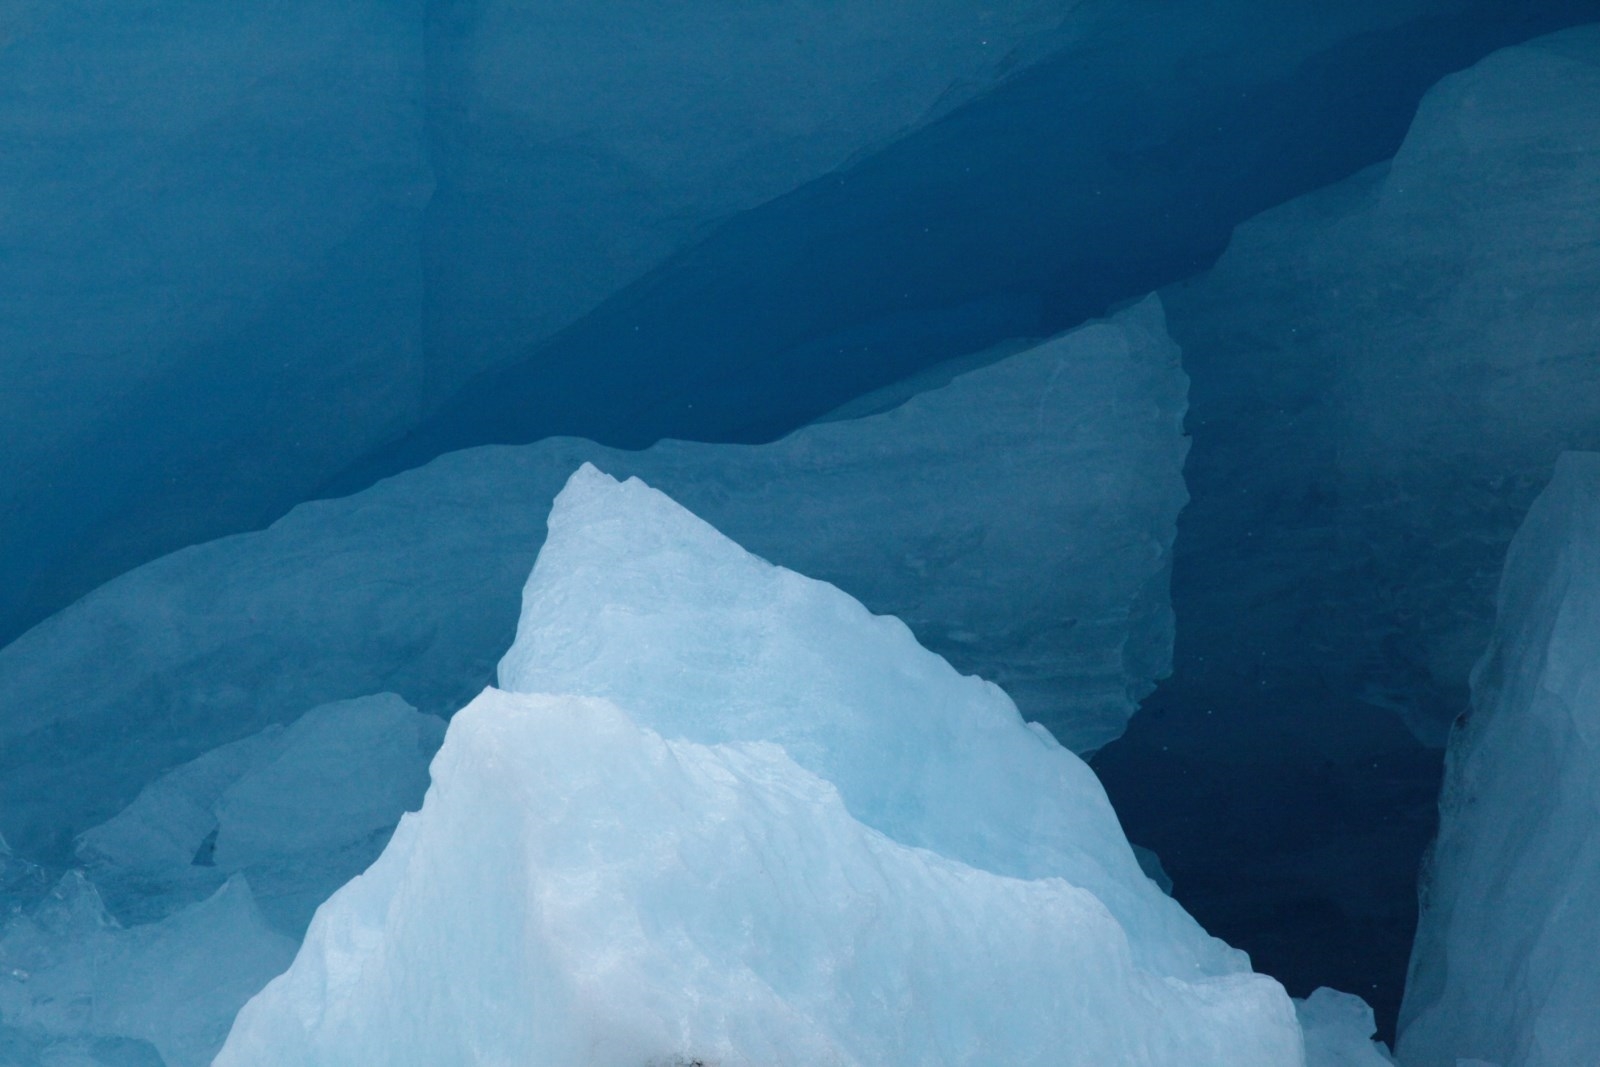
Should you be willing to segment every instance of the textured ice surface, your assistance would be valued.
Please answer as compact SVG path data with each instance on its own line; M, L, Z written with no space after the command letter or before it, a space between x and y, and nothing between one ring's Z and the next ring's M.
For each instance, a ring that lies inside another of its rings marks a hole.
M320 909L294 967L243 1011L218 1064L716 1063L1297 1064L1300 1033L1282 988L1205 934L1142 874L1096 781L1080 759L1022 719L1003 693L922 649L899 620L874 615L837 589L754 557L657 491L583 467L556 498L513 646L501 664L502 686L570 695L488 690L453 720L421 814L406 817L379 862Z
M437 717L419 714L391 693L320 706L286 727L274 725L172 770L143 789L132 806L78 838L77 853L123 919L157 918L241 872L247 875L265 916L282 932L299 937L318 903L375 859L402 813L417 808L428 783L427 764L442 739L445 724Z
M1085 764L1037 727L1027 726L1006 694L989 682L961 675L921 646L900 620L873 615L841 590L754 557L688 511L636 479L621 483L587 465L574 474L551 510L546 541L527 583L515 642L499 665L499 686L511 692L582 694L610 699L650 730L703 743L766 741L779 743L800 766L833 784L856 819L904 844L929 849L975 868L1023 878L1061 877L1095 894L1127 931L1134 959L1146 969L1183 978L1248 970L1244 957L1206 934L1142 873L1098 782Z
M1505 546L1562 448L1600 448L1600 327L1594 295L1600 278L1600 28L1586 26L1502 51L1431 89L1394 161L1273 210L1239 228L1226 255L1208 274L1164 292L1173 333L1196 380L1192 416L1196 442L1189 473L1196 504L1185 517L1185 541L1197 561L1193 584L1213 583L1190 603L1215 621L1218 647L1256 651L1278 672L1295 663L1311 684L1398 711L1421 737L1440 744L1460 702L1470 665L1487 640L1494 580ZM1315 599L1320 611L1307 617L1294 606Z
M242 879L231 879L209 898L156 923L124 929L108 916L94 887L76 872L68 874L44 900L0 929L0 1047L25 1067L73 1063L103 1063L110 1067L165 1061L165 1067L202 1067L210 1061L241 1005L293 959L294 942L266 928Z
M585 458L665 486L755 552L834 582L879 612L901 615L925 643L961 668L996 680L1071 746L1085 751L1114 736L1170 660L1172 623L1165 590L1174 519L1184 502L1182 420L1186 381L1154 300L974 370L875 415L815 425L765 447L665 443L641 453L616 452L571 439L453 454L350 498L303 505L269 530L185 549L111 582L0 652L0 826L24 853L67 852L72 837L114 814L161 771L325 702L389 689L428 713L449 714L487 683L515 630L519 589L539 549L550 500Z
M320 910L294 966L243 1009L217 1065L305 1067L359 1063L430 1067L483 1063L867 1065L922 1064L1287 1066L1300 1062L1300 1038L1288 999L1271 979L1243 974L1188 983L1140 972L1115 921L1091 894L1058 880L1005 879L890 840L856 822L836 791L767 742L713 745L660 738L605 701L488 691L455 718L434 768L435 783L420 815L406 817L381 860ZM832 645L871 620L859 615L820 640ZM883 663L885 688L892 691L897 664ZM677 688L662 676L660 699Z
M1451 1067L1466 1056L1512 1067L1559 1067L1600 1062L1600 972L1594 949L1600 942L1600 453L1562 455L1553 480L1534 505L1510 547L1500 588L1494 636L1474 674L1472 706L1451 737L1438 838L1423 888L1424 909L1412 958L1398 1050L1406 1067Z

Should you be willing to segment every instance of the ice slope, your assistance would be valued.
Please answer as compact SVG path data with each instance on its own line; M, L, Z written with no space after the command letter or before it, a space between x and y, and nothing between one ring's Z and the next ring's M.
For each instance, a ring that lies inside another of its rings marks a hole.
M1600 279L1600 27L1587 25L1501 51L1431 89L1394 161L1277 208L1239 227L1225 256L1205 275L1163 291L1172 330L1196 384L1191 421L1196 443L1189 474L1196 503L1185 516L1187 610L1215 621L1202 654L1245 649L1273 676L1297 675L1284 692L1327 690L1399 712L1419 736L1439 745L1461 701L1470 665L1488 637L1494 579L1505 546L1562 449L1600 447L1600 324L1594 295ZM1294 608L1313 596L1322 608L1313 614Z
M347 499L305 504L267 531L189 548L124 575L0 651L0 826L23 855L67 854L72 837L114 814L161 772L321 703L388 690L428 713L449 714L488 682L516 627L516 595L538 551L550 502L570 472L587 458L665 486L763 555L832 580L879 612L900 614L926 643L961 668L999 681L1072 747L1089 750L1115 735L1170 659L1172 622L1165 589L1174 518L1184 501L1182 419L1186 381L1154 300L1112 318L939 381L910 398L883 396L862 417L814 425L766 447L663 443L643 453L617 452L572 439L450 455Z
M1413 953L1397 1051L1406 1067L1455 1067L1459 1058L1488 1061L1503 1067L1559 1067L1600 1062L1600 972L1593 947L1600 943L1600 453L1568 453L1559 459L1553 480L1533 506L1510 548L1501 582L1494 635L1473 676L1473 701L1451 736L1439 834L1423 884L1423 914Z
M295 964L241 1012L218 1065L545 1063L1272 1065L1302 1063L1300 1031L1282 988L1207 936L1142 874L1088 767L1020 717L1003 693L925 652L897 619L874 616L839 590L755 558L655 490L582 467L556 500L501 682L569 695L486 691L452 720L422 812L404 819L381 859L320 909Z

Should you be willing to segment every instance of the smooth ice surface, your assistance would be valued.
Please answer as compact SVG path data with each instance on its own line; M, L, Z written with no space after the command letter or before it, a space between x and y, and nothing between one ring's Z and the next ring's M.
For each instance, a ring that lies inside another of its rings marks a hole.
M197 538L261 523L302 499L324 476L416 418L419 397L422 259L416 236L433 183L425 138L420 15L387 0L353 0L335 7L303 0L244 7L193 0L128 0L111 8L73 1L6 4L0 34L0 244L0 463L0 632L11 637L20 618L80 595L109 576Z
M420 714L391 693L318 706L286 727L276 725L180 766L145 787L129 808L78 838L77 855L123 919L157 918L237 874L247 874L263 912L276 928L298 938L318 903L375 859L402 813L417 808L428 783L426 766L442 739L445 725L438 717Z
M587 465L573 475L550 511L548 536L524 590L516 641L499 665L499 686L506 691L593 694L627 708L646 728L703 743L768 741L780 744L799 765L834 785L856 819L904 844L926 848L979 869L1022 878L1062 877L1098 896L1127 932L1134 960L1145 969L1182 978L1249 970L1243 956L1207 935L1141 871L1098 782L1085 764L1038 727L1026 725L1011 700L991 683L962 675L920 645L899 619L873 615L841 590L754 557L672 500L634 478L621 483Z
M381 860L320 910L294 966L241 1011L217 1067L375 1063L443 1067L483 1063L869 1065L919 1064L1252 1065L1279 1067L1300 1063L1300 1038L1288 1000L1272 980L1245 974L1184 984L1134 968L1119 926L1091 894L1057 879L1022 881L1002 878L887 839L856 822L832 786L802 769L771 742L713 745L661 738L603 700L487 692L453 719L424 809L404 821ZM899 664L883 662L884 685L892 690Z
M1600 973L1593 946L1600 945L1600 453L1562 455L1553 480L1534 505L1510 548L1501 582L1494 636L1474 673L1472 706L1451 737L1439 835L1423 885L1423 914L1412 958L1398 1050L1406 1067L1455 1067L1459 1057L1486 1060L1507 1067L1559 1067L1600 1062Z
M186 549L118 578L0 652L0 826L23 854L65 853L75 835L110 817L162 771L325 702L389 689L427 713L449 714L485 685L515 632L518 590L539 551L550 502L573 469L589 458L664 486L761 555L833 581L877 611L902 616L924 642L963 669L997 680L1071 747L1087 751L1115 735L1170 660L1172 622L1165 586L1175 517L1184 503L1182 422L1186 381L1154 300L1009 356L978 358L907 390L856 407L861 417L815 425L767 446L714 446L667 442L641 453L618 452L573 439L453 454L348 499L305 504L268 530Z
M1195 561L1188 609L1213 620L1198 638L1219 664L1227 648L1261 656L1269 677L1296 676L1293 686L1396 711L1422 739L1440 745L1462 699L1469 668L1488 638L1494 583L1505 547L1562 449L1600 447L1600 325L1594 296L1600 279L1600 27L1586 26L1502 50L1428 92L1394 161L1275 209L1238 228L1226 254L1210 272L1164 292L1172 332L1196 381L1191 420L1196 442L1189 473L1195 504L1185 516L1185 544Z
M111 1067L149 1063L152 1049L168 1067L202 1067L210 1061L241 1005L293 959L295 943L266 927L242 878L231 879L207 899L156 923L123 929L107 914L95 889L78 872L69 873L44 900L0 929L0 1050L17 1057L19 1067L51 1067L63 1063L103 1063Z

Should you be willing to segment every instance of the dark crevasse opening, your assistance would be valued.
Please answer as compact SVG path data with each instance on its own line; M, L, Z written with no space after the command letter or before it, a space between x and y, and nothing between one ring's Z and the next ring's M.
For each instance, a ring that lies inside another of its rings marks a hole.
M1092 760L1131 840L1155 851L1173 882L1175 895L1211 932L1250 953L1253 964L1302 998L1321 985L1357 993L1373 1005L1382 1039L1392 1042L1417 920L1417 877L1436 826L1443 753L1418 742L1393 713L1331 689L1316 675L1283 668L1276 647L1250 647L1228 623L1186 623L1198 609L1223 607L1192 574L1206 563L1185 555L1182 520L1174 576L1174 606L1179 619L1173 674L1142 705L1125 734Z

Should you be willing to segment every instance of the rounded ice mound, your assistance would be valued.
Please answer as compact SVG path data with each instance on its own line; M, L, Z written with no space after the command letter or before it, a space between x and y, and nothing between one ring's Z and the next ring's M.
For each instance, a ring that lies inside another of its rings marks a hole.
M497 1063L641 1067L646 1064L872 1065L952 1064L1282 1067L1302 1060L1291 1003L1272 980L1248 974L1181 982L1140 971L1116 922L1092 895L1057 878L1026 881L997 876L890 840L855 821L834 789L769 743L706 744L661 738L604 700L487 691L455 717L434 767L434 785L420 814L406 817L381 860L322 907L294 965L243 1010L215 1067L328 1067L353 1064L423 1067Z

